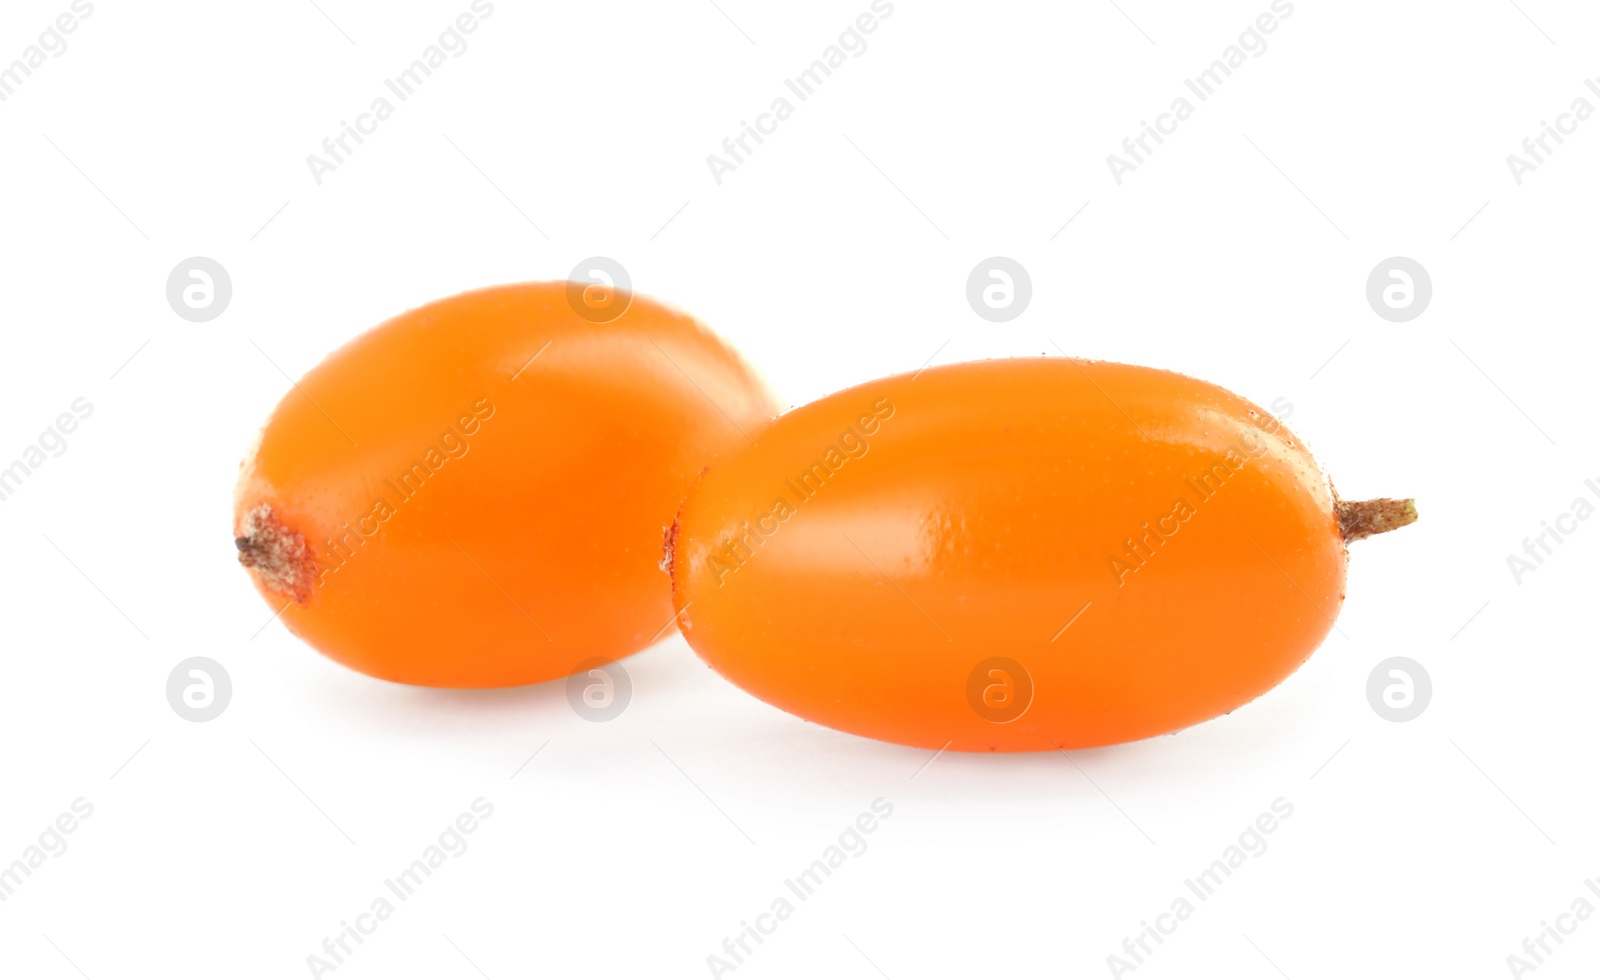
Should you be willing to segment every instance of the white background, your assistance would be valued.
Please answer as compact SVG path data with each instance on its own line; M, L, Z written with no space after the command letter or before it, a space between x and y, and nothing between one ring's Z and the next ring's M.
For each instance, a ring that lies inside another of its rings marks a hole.
M1119 187L1105 161L1266 9L1268 1L922 4L901 0L852 58L719 187L705 162L868 7L868 0L496 4L461 57L451 59L319 187L305 161L465 10L469 1L96 4L63 52L0 104L0 280L4 285L0 464L17 457L79 396L95 411L0 509L0 864L15 860L79 796L95 812L0 907L0 973L21 978L292 977L478 796L495 808L468 843L338 969L337 977L707 977L711 956L880 796L894 815L732 975L747 977L1092 976L1279 796L1294 815L1135 972L1143 977L1505 977L1508 958L1600 877L1594 782L1596 519L1517 584L1505 560L1600 481L1594 426L1597 118L1516 184L1505 158L1579 96L1600 65L1593 6L1537 0L1397 4L1296 2L1269 42ZM483 284L561 277L596 253L621 260L639 290L692 312L735 343L789 405L928 362L1065 352L1183 370L1268 405L1279 397L1346 497L1416 496L1419 525L1354 547L1341 627L1300 671L1258 702L1173 737L1067 755L938 756L816 728L746 696L710 672L675 635L627 662L634 702L605 725L577 717L561 683L479 694L408 689L350 673L288 635L234 562L229 499L238 461L289 381L348 337L408 307ZM1032 305L1010 324L984 322L965 303L967 273L989 255L1014 257L1032 273ZM165 302L168 272L195 254L218 259L233 276L232 305L212 323L186 323ZM1364 299L1368 272L1395 254L1417 259L1433 276L1432 305L1409 324L1380 320ZM233 702L215 722L183 721L164 697L168 671L190 655L216 658L233 677ZM1385 722L1366 701L1367 674L1389 656L1412 656L1432 675L1433 702L1414 722ZM0 64L21 55L68 0L9 0L0 12ZM1600 962L1600 916L1579 924L1536 976L1590 977Z

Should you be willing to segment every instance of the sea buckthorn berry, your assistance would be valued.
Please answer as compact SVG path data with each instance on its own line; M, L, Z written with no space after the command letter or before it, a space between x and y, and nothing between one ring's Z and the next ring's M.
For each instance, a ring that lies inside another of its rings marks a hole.
M776 411L768 393L735 353L696 321L635 295L618 318L596 323L575 313L563 282L500 286L445 299L396 317L345 345L308 373L279 403L242 468L235 495L234 534L239 559L290 630L333 659L372 676L417 685L491 688L565 676L589 658L615 659L640 650L669 629L675 617L658 566L661 535L690 484L707 463Z
M667 540L668 563L684 636L709 665L752 694L803 718L849 732L913 746L976 751L1026 751L1106 745L1170 732L1228 712L1269 690L1299 666L1327 635L1343 599L1348 542L1413 521L1411 501L1342 502L1305 446L1267 412L1215 385L1152 368L1058 358L963 363L870 382L791 411L753 434L755 441L719 458L691 491Z

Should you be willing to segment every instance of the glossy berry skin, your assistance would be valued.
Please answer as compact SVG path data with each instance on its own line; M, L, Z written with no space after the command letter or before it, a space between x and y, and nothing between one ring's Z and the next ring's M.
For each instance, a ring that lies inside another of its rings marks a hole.
M587 658L615 659L636 652L664 633L674 616L658 565L661 536L686 490L707 463L776 411L765 389L732 351L697 322L638 296L602 297L627 309L609 323L579 316L565 282L501 286L448 298L396 317L336 350L282 398L241 470L235 499L235 543L257 586L291 631L334 660L376 677L422 686L487 687L527 684L566 675Z
M668 543L675 601L686 640L709 665L747 692L805 719L855 734L913 746L971 751L1038 751L1126 742L1177 730L1230 711L1271 689L1299 666L1327 635L1342 602L1347 558L1330 483L1304 446L1264 410L1215 385L1157 369L1059 357L957 364L871 382L788 412L710 468L686 499Z

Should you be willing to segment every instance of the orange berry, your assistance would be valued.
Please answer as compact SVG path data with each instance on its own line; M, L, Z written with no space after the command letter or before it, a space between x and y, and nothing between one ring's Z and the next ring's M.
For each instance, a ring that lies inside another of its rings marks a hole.
M566 675L588 657L617 658L639 651L671 625L673 611L658 569L660 534L704 464L775 412L769 395L736 354L697 322L641 297L618 296L627 310L610 322L596 323L575 313L564 282L501 286L449 298L398 316L343 346L305 376L279 403L242 468L236 491L234 530L240 560L291 631L339 663L380 678L430 686L487 687L526 684Z
M715 669L751 694L809 720L860 735L921 747L979 751L1026 751L1106 745L1170 732L1225 713L1269 690L1300 665L1327 635L1343 599L1348 541L1413 521L1411 501L1340 502L1306 447L1264 410L1214 385L1151 368L1051 358L959 364L871 382L794 410L752 434L755 441L718 459L685 500L667 543L676 606L687 642Z

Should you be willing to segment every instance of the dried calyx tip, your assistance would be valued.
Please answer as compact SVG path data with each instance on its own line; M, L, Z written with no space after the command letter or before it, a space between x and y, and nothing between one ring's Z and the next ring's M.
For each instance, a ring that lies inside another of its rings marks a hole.
M291 598L303 605L309 599L316 567L301 535L283 523L268 505L263 504L252 508L244 514L234 540L240 564L255 571L264 585L275 594Z
M1365 501L1335 501L1335 510L1343 540L1347 543L1396 529L1415 522L1418 518L1414 499L1379 498Z

